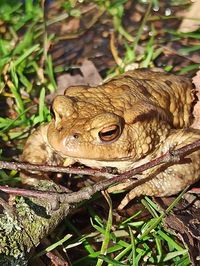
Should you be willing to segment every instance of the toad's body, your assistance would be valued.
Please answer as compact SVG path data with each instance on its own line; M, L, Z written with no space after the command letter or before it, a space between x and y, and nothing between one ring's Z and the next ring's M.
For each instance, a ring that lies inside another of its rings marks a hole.
M191 82L186 78L145 70L136 70L127 72L119 77L115 78L100 86L94 87L81 86L68 88L64 95L55 97L52 108L56 117L50 123L42 126L29 137L22 156L26 162L41 164L63 164L68 165L79 162L88 166L97 168L108 167L116 167L120 172L128 170L159 155L171 147L180 147L190 143L200 138L199 130L188 129L191 122L191 111L194 99ZM163 172L158 174L151 180L135 188L129 196L133 198L137 195L144 194L162 196L176 193L187 185L192 183L199 177L200 171L198 160L200 153L197 151L190 155L192 162L183 164L179 164L169 167Z

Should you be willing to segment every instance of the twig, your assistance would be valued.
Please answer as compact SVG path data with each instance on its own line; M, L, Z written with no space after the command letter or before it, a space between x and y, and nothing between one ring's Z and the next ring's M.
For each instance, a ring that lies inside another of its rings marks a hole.
M72 167L65 167L46 165L42 165L32 164L21 162L16 162L0 161L0 169L19 170L33 171L46 172L55 172L72 174L89 175L99 176L103 176L107 178L109 178L113 177L114 174L111 174L111 171L108 169L100 169L100 170L88 168Z
M122 178L130 178L135 175L140 173L155 166L159 165L163 163L172 163L179 162L181 158L182 158L196 150L198 150L200 147L200 140L198 140L190 144L184 146L175 150L170 150L166 152L166 153L155 159L150 161L151 162L146 163L131 170L126 172L121 175Z
M172 163L180 161L181 158L194 151L200 148L200 139L194 142L178 149L174 151L169 151L157 158L151 161L126 172L109 179L99 182L90 187L87 187L81 190L81 191L69 193L63 192L62 193L49 191L47 192L36 190L31 190L15 188L11 188L6 186L0 186L0 190L10 194L31 197L35 197L49 200L50 202L54 201L54 203L62 202L63 203L76 203L90 198L93 194L97 192L105 189L109 186L116 183L120 182L124 182L130 178L134 178L136 174L138 174L146 170L164 163ZM84 174L93 174L103 176L109 174L104 171L91 169L84 169L76 168L61 167L43 166L34 168L35 165L28 164L24 163L6 162L0 161L0 167L10 169L26 169L30 170L31 169L27 167L32 167L31 170L48 171L46 169L54 169L56 172L60 169L65 169L65 172L71 173L80 173L80 170ZM78 171L75 172L75 168Z

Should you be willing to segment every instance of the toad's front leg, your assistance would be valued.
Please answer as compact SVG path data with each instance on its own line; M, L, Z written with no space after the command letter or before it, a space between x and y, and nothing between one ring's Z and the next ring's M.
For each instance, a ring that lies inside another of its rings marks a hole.
M145 182L145 179L139 181L140 185L136 185L138 184L134 182L133 186L128 182L127 187L134 187L124 198L119 206L119 209L123 209L130 201L137 196L145 195L162 197L163 196L169 196L177 193L184 189L187 186L193 183L199 179L200 175L200 150L197 150L192 153L187 155L180 162L168 167L164 171L159 173L153 176L150 180ZM200 131L191 129L182 129L180 130L175 130L170 134L166 140L159 148L156 152L156 157L158 157L162 154L166 152L171 148L177 149L189 144L195 141L200 140ZM144 172L144 176L147 177L150 173L150 176L155 169L150 169ZM109 188L109 192L115 191L120 188L120 185ZM156 173L157 173L158 167L156 167Z
M49 145L48 143L47 136L48 124L44 124L39 127L31 134L27 140L21 156L21 160L32 164L43 165L62 165L63 163L63 159L56 153L53 150ZM34 172L26 172L22 171L20 175L23 183L31 184L35 184L37 179L44 179L48 178L49 175L44 173Z
M53 150L48 143L47 136L47 132L49 124L44 124L37 128L29 137L25 145L21 158L23 161L28 162L32 164L37 164L42 165L46 164L51 165L57 165L61 164L62 160L60 156L56 153Z

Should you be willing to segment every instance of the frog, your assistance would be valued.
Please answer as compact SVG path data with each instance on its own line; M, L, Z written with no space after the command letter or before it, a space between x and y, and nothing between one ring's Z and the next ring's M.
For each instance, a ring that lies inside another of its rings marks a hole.
M195 93L192 82L189 78L168 73L155 71L150 69L137 69L128 71L108 80L97 86L72 86L66 89L64 93L55 97L52 103L53 116L51 121L38 127L28 138L22 153L22 160L34 164L41 164L70 166L76 163L97 169L108 168L115 168L120 174L146 163L172 149L180 148L200 139L200 130L190 127L194 119L192 113L195 101ZM114 192L122 190L129 190L118 209L123 209L132 199L143 195L159 197L174 195L198 180L200 175L200 151L196 150L180 161L161 169L147 170L138 177L140 183L135 186L130 178L125 182L117 184L109 188L108 192Z

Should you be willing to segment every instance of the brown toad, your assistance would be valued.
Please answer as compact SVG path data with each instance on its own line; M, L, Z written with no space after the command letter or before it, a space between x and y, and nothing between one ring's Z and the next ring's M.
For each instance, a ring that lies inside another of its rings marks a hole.
M141 69L129 71L97 87L82 86L70 87L65 91L64 95L56 96L52 105L53 111L55 116L50 123L41 126L29 137L24 149L22 157L24 161L36 164L61 164L70 165L76 162L95 168L116 167L120 173L129 170L160 155L171 147L180 147L190 143L200 138L200 131L189 128L192 120L191 110L193 106L194 97L190 80L184 77ZM200 165L198 161L200 157L200 150L189 155L190 162L176 164L157 174L152 179L137 186L129 193L120 206L122 209L134 196L144 195L167 196L178 192L199 178L200 170ZM117 189L126 188L131 182L113 187Z

